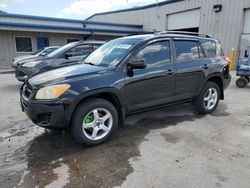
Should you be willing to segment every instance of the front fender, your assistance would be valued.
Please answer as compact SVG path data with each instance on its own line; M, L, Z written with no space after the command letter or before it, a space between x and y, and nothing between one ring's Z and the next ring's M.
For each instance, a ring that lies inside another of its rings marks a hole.
M74 111L80 103L89 98L92 97L102 94L107 93L105 94L110 94L116 97L119 102L121 106L121 112L123 113L125 105L125 98L123 94L119 89L112 87L107 87L105 88L97 89L89 91L87 91L80 95L75 99L73 100L71 104L67 107L66 112L67 115L66 116L67 124L69 124Z

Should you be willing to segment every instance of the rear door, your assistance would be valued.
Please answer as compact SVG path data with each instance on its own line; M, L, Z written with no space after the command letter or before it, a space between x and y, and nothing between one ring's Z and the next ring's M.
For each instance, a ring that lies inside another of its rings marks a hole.
M210 65L210 60L204 58L204 54L203 51L200 46L198 38L197 40L183 39L175 39L174 42L175 53L176 73L176 99L178 100L191 98L197 95L204 82L205 78L206 72Z
M160 105L170 102L174 96L175 90L175 78L174 74L175 70L175 67L172 61L170 44L170 40L162 40L160 41L155 41L148 44L135 53L131 61L139 59L143 59L147 65L145 69L134 69L132 74L127 74L127 77L125 79L126 83L125 90L126 95L127 107L129 111L134 111L142 109L149 107Z

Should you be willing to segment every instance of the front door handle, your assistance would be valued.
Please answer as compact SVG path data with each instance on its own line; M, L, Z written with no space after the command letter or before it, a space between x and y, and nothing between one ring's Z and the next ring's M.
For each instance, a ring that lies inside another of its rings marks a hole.
M202 67L202 68L207 69L210 67L206 64L205 63Z
M174 73L174 71L170 69L168 70L167 70L166 74L169 75L173 75Z

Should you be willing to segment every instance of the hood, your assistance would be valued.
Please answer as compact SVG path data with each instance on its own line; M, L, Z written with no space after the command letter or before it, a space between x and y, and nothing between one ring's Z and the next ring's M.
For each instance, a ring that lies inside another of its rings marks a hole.
M20 65L28 62L37 61L44 61L52 59L52 58L40 56L35 56L33 57L27 58L19 61L17 64Z
M100 73L106 72L107 68L108 67L102 67L84 64L77 64L79 65L74 65L61 68L45 72L33 77L28 80L29 84L33 87L39 87L41 86L53 84L74 78L79 77L92 75Z
M34 58L38 56L35 55L25 55L21 56L15 57L13 62L16 63L17 63L24 60L31 58Z

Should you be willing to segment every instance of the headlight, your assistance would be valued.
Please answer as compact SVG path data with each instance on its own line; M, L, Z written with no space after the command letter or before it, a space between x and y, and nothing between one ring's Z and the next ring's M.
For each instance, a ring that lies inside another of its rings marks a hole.
M42 62L40 61L34 61L32 62L25 63L21 66L26 67L33 67L39 64L40 63Z
M38 91L35 98L38 99L55 99L59 97L64 93L70 88L70 85L66 84L60 84L62 85L57 85L47 86L40 89Z

